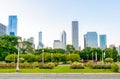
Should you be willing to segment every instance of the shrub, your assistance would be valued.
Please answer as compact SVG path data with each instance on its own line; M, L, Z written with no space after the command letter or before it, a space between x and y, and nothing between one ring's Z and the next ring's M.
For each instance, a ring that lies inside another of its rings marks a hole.
M80 56L77 54L70 54L68 55L67 56L67 61L73 61L71 62L80 61Z
M113 61L113 59L111 58L106 58L105 61L107 63L112 63Z
M33 68L31 69L35 68L35 65L33 63L29 63L25 62L24 63L20 63L19 66L21 68Z
M83 64L78 62L75 62L73 63L69 66L73 69L84 69L84 68Z
M93 61L89 61L84 65L87 67L91 68L93 66L94 62Z
M6 56L5 59L6 62L14 62L15 61L16 63L17 59L17 55L15 54L10 54Z
M72 64L72 61L67 61L66 64Z
M115 72L119 72L119 65L115 63L115 64L112 65L112 70Z
M15 66L17 65L13 62L11 63L0 63L0 68L3 69L9 69L17 67Z
M95 64L90 68L95 69L111 69L111 65L109 64Z
M56 66L55 65L54 63L50 63L44 64L45 63L40 63L39 68L42 69L52 69Z

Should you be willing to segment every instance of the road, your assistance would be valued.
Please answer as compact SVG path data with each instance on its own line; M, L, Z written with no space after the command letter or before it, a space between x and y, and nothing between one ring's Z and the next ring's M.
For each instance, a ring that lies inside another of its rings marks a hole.
M2 74L1 72L0 77L0 79L120 79L120 74L92 74L88 73L90 74L82 74L84 73L79 74L81 73L77 74L79 73L73 74L67 74L65 73L66 74L61 73L63 74L58 73L46 74L42 74L36 73L38 74L34 74L30 73L32 74L22 73L18 74L20 73L14 73Z

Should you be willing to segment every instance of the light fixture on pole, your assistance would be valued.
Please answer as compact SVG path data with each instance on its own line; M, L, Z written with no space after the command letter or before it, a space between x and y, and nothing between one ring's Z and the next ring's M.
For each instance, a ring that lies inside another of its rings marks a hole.
M22 40L18 39L18 47L17 45L18 51L17 59L16 72L19 72L20 68L19 70L19 54L20 50L19 52L20 48L20 45L21 41Z

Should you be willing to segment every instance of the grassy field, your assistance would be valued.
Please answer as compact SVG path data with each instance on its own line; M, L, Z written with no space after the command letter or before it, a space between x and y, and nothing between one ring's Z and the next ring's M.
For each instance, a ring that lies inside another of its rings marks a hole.
M110 69L91 69L87 68L83 69L70 69L70 67L68 66L58 66L53 69L41 69L37 68L33 69L20 69L20 73L115 73ZM15 71L15 69L0 69L0 73L14 73Z

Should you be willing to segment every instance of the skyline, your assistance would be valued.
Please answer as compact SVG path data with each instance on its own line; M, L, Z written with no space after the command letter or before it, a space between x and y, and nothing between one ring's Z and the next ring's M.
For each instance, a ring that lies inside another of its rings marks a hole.
M42 39L45 46L46 47L47 46L52 47L53 43L54 40L59 39L63 30L65 30L67 35L67 44L72 44L71 30L71 22L74 21L79 21L79 46L82 46L83 49L84 42L83 44L84 40L83 35L87 33L88 32L95 31L99 34L98 35L102 34L106 34L107 36L107 46L111 44L115 44L116 46L120 45L119 29L120 23L119 24L120 18L120 9L119 11L120 5L119 6L120 2L119 0L95 0L84 0L86 1L80 0L56 0L12 0L0 0L0 6L1 4L0 11L0 23L4 24L4 25L8 26L8 16L11 15L17 15L18 21L18 35L22 37L28 39L26 38L34 37L35 39L35 44L37 47L38 43L38 32L42 31L43 35L43 39Z

